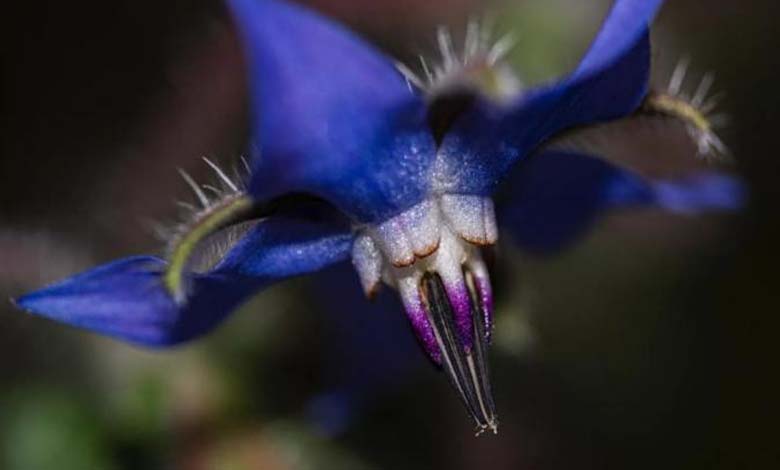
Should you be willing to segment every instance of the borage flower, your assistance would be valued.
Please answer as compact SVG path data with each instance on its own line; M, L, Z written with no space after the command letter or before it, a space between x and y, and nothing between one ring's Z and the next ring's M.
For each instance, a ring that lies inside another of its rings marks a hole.
M698 140L714 141L699 97L687 102L677 88L667 93L649 92L649 24L662 2L658 0L617 0L593 44L573 74L551 84L525 90L503 61L506 40L491 45L476 25L469 27L462 53L456 53L448 34L439 34L443 63L430 69L424 60L420 78L404 65L400 67L344 29L302 7L271 0L229 0L245 49L250 77L254 141L263 151L249 161L250 173L244 188L215 166L226 189L212 202L199 186L192 184L204 206L171 242L167 259L146 256L123 259L97 268L18 299L18 304L31 312L131 342L166 347L207 333L248 297L273 282L351 260L369 298L384 283L398 290L413 331L430 360L444 371L481 431L498 429L486 358L492 327L493 296L482 250L497 242L501 228L524 248L548 251L561 248L601 213L611 208L649 206L685 213L738 207L742 195L739 183L724 175L700 170L677 179L658 180L615 160L606 147L603 154L586 154L575 146L555 148L563 132L622 119L671 120ZM493 197L503 182L507 199L494 207ZM719 146L698 146L712 152Z

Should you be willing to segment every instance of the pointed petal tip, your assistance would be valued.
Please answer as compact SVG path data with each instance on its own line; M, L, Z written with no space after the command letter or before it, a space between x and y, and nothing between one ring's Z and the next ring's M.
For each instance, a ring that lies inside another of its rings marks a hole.
M17 297L9 297L9 301L12 306L16 308L24 311L28 313L32 313L34 300L35 295L41 291L33 291L22 294Z
M715 172L706 172L697 174L690 178L655 182L653 186L656 202L660 206L669 211L684 214L696 214L704 212L722 211L729 212L738 211L744 208L749 202L749 190L744 181L732 175Z

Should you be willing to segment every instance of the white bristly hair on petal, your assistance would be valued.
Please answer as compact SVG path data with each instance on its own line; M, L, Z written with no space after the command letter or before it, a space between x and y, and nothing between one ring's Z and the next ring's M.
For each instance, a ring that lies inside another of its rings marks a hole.
M679 61L672 74L665 91L650 93L644 105L645 110L680 120L684 123L691 138L696 142L698 155L705 159L716 158L728 159L730 151L717 134L717 129L721 128L728 123L728 116L722 113L715 113L716 109L725 93L710 93L715 80L714 74L710 72L704 74L693 92L685 90L685 83L688 76L690 60L686 58Z
M178 169L181 176L192 191L197 203L192 203L179 201L175 204L182 210L181 221L170 227L161 229L158 223L157 230L165 245L165 256L167 265L163 278L164 285L176 302L182 304L186 302L189 296L190 274L206 272L216 266L236 243L262 219L245 219L254 206L253 199L246 194L245 185L248 174L244 176L239 169L235 167L232 177L212 160L202 156L203 162L214 172L214 180L209 184L199 184L184 170ZM249 169L248 163L241 157L244 168Z
M516 42L513 34L508 34L494 40L492 21L485 19L481 21L473 20L468 22L462 44L462 48L458 50L449 29L442 26L437 29L436 40L439 57L434 60L429 60L423 55L419 55L419 71L415 72L411 66L398 62L396 66L406 79L410 90L414 87L423 91L431 99L457 88L475 88L486 95L498 98L503 98L516 95L521 89L521 83L504 61Z
M175 201L175 205L180 209L179 221L172 224L153 223L152 228L156 235L166 246L166 252L170 252L188 232L202 220L209 217L212 212L239 198L244 197L246 193L245 182L249 167L248 163L244 157L240 156L241 168L236 167L229 173L211 159L205 156L201 159L214 172L214 179L211 183L200 184L188 173L180 168L176 169L193 194L196 202Z
M647 174L662 173L665 166L670 169L697 165L700 161L730 161L730 151L715 131L727 123L727 115L715 111L724 93L711 94L715 80L712 73L705 73L694 90L686 91L685 84L690 62L685 58L678 63L666 84L649 92L642 105L635 113L620 120L587 126L567 132L547 143L544 148L588 153L629 166Z

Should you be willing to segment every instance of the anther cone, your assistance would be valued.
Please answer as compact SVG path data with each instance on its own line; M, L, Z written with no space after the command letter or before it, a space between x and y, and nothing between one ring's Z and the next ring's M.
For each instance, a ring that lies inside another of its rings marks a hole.
M411 326L423 350L432 362L445 373L476 423L479 433L489 430L496 432L497 422L487 366L487 351L492 325L492 297L488 272L481 255L481 247L494 243L497 237L492 203L476 196L444 196L425 202L375 227L368 227L359 237L353 246L353 262L367 295L371 295L381 281L397 289Z
M491 387L487 363L488 334L484 326L485 311L483 303L472 273L465 269L464 274L464 288L470 312L471 342L464 341L462 332L463 324L458 325L460 305L454 305L441 277L435 273L426 273L422 278L419 288L425 312L434 334L439 351L440 365L460 397L477 426L477 435L489 429L497 434L498 422Z

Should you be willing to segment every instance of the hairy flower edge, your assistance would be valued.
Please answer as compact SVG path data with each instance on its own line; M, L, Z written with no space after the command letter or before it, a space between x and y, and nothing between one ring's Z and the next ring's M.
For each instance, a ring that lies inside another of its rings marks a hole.
M714 75L710 73L704 75L693 93L685 92L684 88L689 66L689 60L681 60L676 67L665 90L653 90L649 92L639 111L641 113L664 116L676 120L684 125L692 140L696 143L698 155L704 159L729 158L730 152L716 132L718 128L723 126L727 120L727 116L714 112L723 96L721 93L710 94L714 81Z

